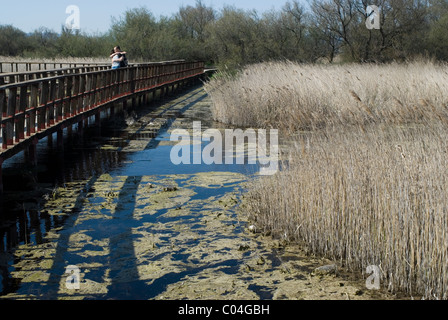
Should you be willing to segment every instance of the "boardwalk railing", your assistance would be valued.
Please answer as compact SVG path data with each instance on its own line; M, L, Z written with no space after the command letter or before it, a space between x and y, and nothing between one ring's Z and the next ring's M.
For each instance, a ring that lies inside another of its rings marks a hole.
M137 100L158 89L164 90L168 87L196 78L204 74L204 62L170 62L134 65L127 68L79 73L73 73L0 85L1 136L0 155L0 170L4 160L25 149L36 145L38 140L55 132L59 133L73 124L80 123L88 116L98 116L104 108L121 101L125 109L130 98L133 105ZM0 190L1 188L1 171L0 173Z
M39 71L53 69L71 68L91 66L98 66L105 65L105 63L97 63L79 62L75 63L69 62L70 63L58 62L0 62L0 73L24 72L33 71Z
M10 73L0 73L0 86L2 85L21 82L32 80L42 79L43 78L59 76L68 74L77 73L84 73L88 72L101 71L110 69L110 65L99 65L97 66L88 66L68 68L57 69L53 69L37 71L16 72Z

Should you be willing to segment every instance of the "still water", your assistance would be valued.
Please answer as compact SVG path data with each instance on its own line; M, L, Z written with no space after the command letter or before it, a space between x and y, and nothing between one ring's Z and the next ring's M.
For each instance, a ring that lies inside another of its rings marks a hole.
M211 121L209 98L202 88L194 88L180 96L151 107L144 107L122 117L115 116L102 124L101 128L93 127L81 137L74 134L65 137L64 151L51 146L46 138L38 146L38 168L27 167L21 154L4 164L5 193L2 199L0 227L0 298L67 299L147 299L162 298L171 285L191 276L211 271L226 275L237 273L246 250L244 235L246 225L235 213L247 179L258 172L257 165L173 165L169 158L174 142L170 142L170 132L176 128L191 129L193 121L201 121L205 128L223 126ZM79 274L66 273L68 266L77 266ZM79 280L79 290L69 288ZM70 275L76 275L68 285L67 280Z
M192 130L193 122L200 120L203 128L227 129L223 125L212 121L210 99L201 87L193 87L179 95L121 116L115 115L102 123L101 128L93 126L82 136L66 133L64 149L58 149L46 138L38 144L38 167L27 167L21 154L4 163L4 185L6 191L0 202L0 299L28 299L45 300L66 299L105 300L109 299L132 300L226 299L235 300L284 299L356 299L379 298L373 293L363 293L363 282L342 277L313 277L313 269L333 262L304 254L302 247L249 231L247 219L242 208L248 183L257 183L259 169L258 165L173 165L169 154L176 142L169 140L174 129Z

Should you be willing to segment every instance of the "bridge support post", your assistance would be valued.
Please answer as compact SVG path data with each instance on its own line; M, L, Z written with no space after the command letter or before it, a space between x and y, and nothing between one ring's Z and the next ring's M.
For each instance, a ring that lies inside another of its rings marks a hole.
M35 138L25 151L26 162L32 166L37 166L37 148L38 140L39 139Z
M51 135L48 135L47 142L48 147L51 147L49 148L53 147L53 134L49 134Z
M57 130L57 148L59 149L63 149L64 145L63 138L63 128L61 128Z
M3 194L4 189L3 186L2 171L2 166L4 161L3 157L0 157L0 194Z
M82 119L82 120L78 122L78 131L77 129L79 137L82 139L84 131L84 119Z
M95 115L95 125L100 128L101 128L101 113L99 110Z
M114 116L115 112L115 103L111 103L110 108L110 117L112 118Z

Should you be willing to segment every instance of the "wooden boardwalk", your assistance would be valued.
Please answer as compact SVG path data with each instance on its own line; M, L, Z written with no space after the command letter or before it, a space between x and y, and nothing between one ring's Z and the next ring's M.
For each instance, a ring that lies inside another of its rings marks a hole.
M24 151L29 162L35 164L37 157L37 144L39 140L57 132L58 140L58 145L62 145L63 129L72 130L72 126L76 124L79 131L83 129L85 121L90 117L95 116L96 122L100 121L101 112L109 110L113 115L115 105L119 104L125 109L130 106L134 107L142 103L146 104L158 89L161 95L205 75L204 62L171 61L167 62L140 64L136 64L129 67L115 70L101 66L80 67L38 72L27 72L14 74L0 75L0 113L1 133L0 158L0 193L3 189L1 174L1 167L4 161L18 153Z

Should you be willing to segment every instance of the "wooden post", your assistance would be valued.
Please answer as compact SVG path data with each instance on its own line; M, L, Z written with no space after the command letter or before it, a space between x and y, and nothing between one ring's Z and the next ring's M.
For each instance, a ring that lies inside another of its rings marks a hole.
M58 80L58 85L57 90L58 88L57 97L58 102L56 105L56 122L59 123L63 118L63 112L64 104L63 100L65 97L65 77L60 77Z
M35 133L36 131L36 112L38 105L38 89L39 89L37 84L33 84L31 87L30 106L31 111L29 117L29 122L27 122L27 133L29 136Z
M37 165L37 149L38 139L36 138L34 139L33 139L27 150L27 157L26 155L27 161L30 165L35 166Z
M40 102L40 106L37 112L38 124L38 130L40 131L45 129L46 127L46 117L47 109L48 95L49 85L47 81L43 81L41 84Z
M48 135L47 140L47 146L51 148L53 147L53 134L49 134L51 135Z
M80 76L74 76L73 79L73 94L71 99L70 100L70 105L69 109L70 117L75 115L77 114L78 102L80 100L78 96L80 92Z
M124 99L123 100L122 107L123 111L127 110L127 105L128 107L127 101L128 103L127 98L126 98Z
M4 190L3 184L2 173L2 166L4 161L3 157L0 157L0 194L2 194Z
M86 86L86 91L87 95L85 101L85 103L83 111L85 111L89 110L91 105L91 101L93 101L92 92L93 80L91 75L87 75Z
M97 84L97 74L92 74L91 77L90 96L89 110L90 109L91 109L96 105L97 99L97 90L96 92Z
M7 115L7 108L6 93L4 89L0 89L0 114L2 118L5 118ZM3 122L1 126L2 134L2 140L3 138L2 148L5 149L7 148L6 139L6 126ZM0 79L1 82L5 81L2 79Z
M101 127L101 112L99 109L95 114L95 121L96 127L97 125L100 129Z
M82 119L82 120L78 122L78 134L82 139L84 132L84 119Z
M110 117L113 117L115 114L115 102L113 102L112 104L111 102L110 113Z
M21 86L20 89L19 104L19 108L18 110L19 114L17 118L16 135L16 141L17 143L24 139L25 137L25 118L26 120L25 112L28 108L29 104L28 90L28 86Z
M61 128L57 130L57 148L59 149L63 149L64 145L63 136L63 129L61 126Z
M84 93L86 88L86 80L85 75L80 75L79 80L79 93L80 95L78 99L78 105L77 114L81 113L83 110L84 109L85 97Z
M3 134L3 139L6 140L6 146L13 145L14 141L14 129L15 113L17 102L17 88L15 87L9 89L9 92L7 104L7 112L6 116L10 118L8 120L6 123L6 131L4 136Z

